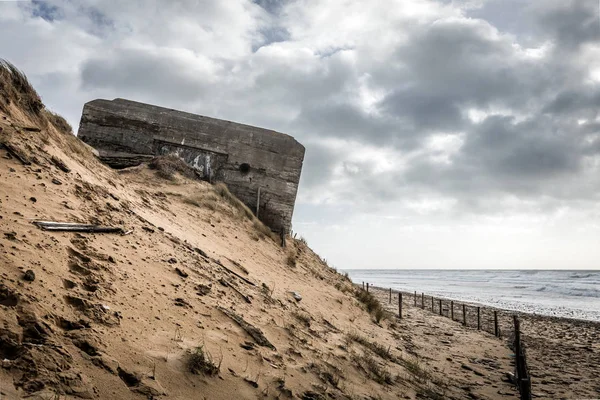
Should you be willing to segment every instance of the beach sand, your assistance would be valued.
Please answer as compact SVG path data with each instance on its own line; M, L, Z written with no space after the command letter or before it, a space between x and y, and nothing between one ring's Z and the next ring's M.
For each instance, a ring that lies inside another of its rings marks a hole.
M439 316L439 298L435 297L433 313L431 306L431 296L425 296L424 306L421 310L421 294L417 293L417 304L415 308L414 293L405 293L403 295L403 303L407 321L416 319L437 321L437 336L444 333L439 331L451 329L466 341L481 346L481 338L495 338L494 311L497 312L500 339L498 341L504 349L509 347L514 339L514 327L513 316L517 315L521 322L521 338L525 345L528 365L532 382L532 391L534 398L563 399L600 399L600 323L596 322L544 316L504 310L473 303L466 303L466 317L467 327L463 326L462 302L454 301L454 321L451 320L451 300L442 299L442 312L443 316ZM398 313L398 298L397 291L393 291L392 304L389 304L389 289L371 288L370 291L375 294L389 310ZM480 316L481 330L477 330L477 307L480 307ZM453 345L453 351L463 347L465 343L459 342ZM496 353L496 358L490 357L494 361L503 363ZM512 350L509 364L514 368ZM407 322L413 327L415 323Z

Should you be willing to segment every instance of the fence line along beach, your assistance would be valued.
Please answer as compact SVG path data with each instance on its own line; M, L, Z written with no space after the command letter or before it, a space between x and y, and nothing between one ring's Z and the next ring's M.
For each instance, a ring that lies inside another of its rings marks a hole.
M367 282L376 286L411 292L416 291L439 297L481 304L501 309L524 312L533 314L596 321L600 322L600 271L552 270L347 270L354 283Z
M358 286L364 285L391 312L402 313L401 321L409 326L419 326L419 320L437 318L436 325L442 331L437 333L439 346L453 346L452 351L458 351L457 344L442 338L446 335L456 335L457 330L471 333L470 340L475 341L477 337L497 336L499 345L511 347L513 354L511 364L516 374L519 363L524 361L519 350L520 345L525 349L527 366L526 371L519 371L528 378L520 385L526 393L529 383L534 398L600 398L600 323L597 319L597 294L589 284L598 280L600 273L593 271L543 271L549 273L518 271L415 271L349 270L349 275ZM472 364L491 365L501 360L487 359L471 359ZM535 287L547 289L537 291L544 294L537 298L523 293L536 291ZM512 304L511 309L490 306L489 304ZM518 317L519 334L515 335L515 317ZM585 316L590 320L565 317L570 315ZM436 336L431 332L423 332L424 337L430 338ZM511 285L515 287L512 296L507 287ZM460 346L464 353L467 345L463 342ZM482 299L486 304L471 300L475 298ZM558 306L561 295L565 305ZM441 323L443 317L452 325ZM519 297L523 302L522 307L517 304ZM459 368L472 368L468 364ZM422 290L416 287L421 282ZM451 296L440 296L442 292ZM544 312L551 315L539 315ZM516 377L506 376L510 380Z

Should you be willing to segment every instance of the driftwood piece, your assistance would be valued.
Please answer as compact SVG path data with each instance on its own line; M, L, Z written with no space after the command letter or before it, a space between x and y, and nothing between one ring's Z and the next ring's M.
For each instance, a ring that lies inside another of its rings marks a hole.
M212 259L213 262L219 266L224 269L231 274L239 278L245 282L253 286L256 286L256 284L252 282L251 281L225 266L218 260Z
M33 221L33 225L34 224L44 230L51 231L67 231L78 232L101 233L123 233L123 229L119 227L111 227L88 224L70 223L57 222L45 221Z
M9 143L5 142L1 143L11 155L12 156L16 158L24 165L31 165L31 162L28 157L24 154L22 150L17 147L16 147Z
M258 345L269 348L273 350L276 350L275 346L266 338L260 329L252 325L247 322L240 316L229 310L222 307L216 307L235 322L247 333L253 338Z
M60 159L55 156L52 156L51 158L51 162L58 168L62 171L68 173L72 170Z

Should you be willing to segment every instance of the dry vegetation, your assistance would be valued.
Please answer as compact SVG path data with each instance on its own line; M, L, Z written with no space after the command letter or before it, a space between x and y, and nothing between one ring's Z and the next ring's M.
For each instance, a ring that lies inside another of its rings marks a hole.
M72 126L68 123L64 117L45 108L42 112L48 121L56 128L61 132L73 135L73 130Z
M210 353L204 350L204 346L198 346L193 350L188 353L187 367L190 372L194 374L202 374L210 376L217 375L220 370L220 364L215 364Z
M287 254L286 259L286 263L289 267L293 268L296 267L297 263L298 256L297 252L293 251L288 251Z
M383 359L394 362L398 362L397 358L391 354L389 346L388 348L374 341L370 341L366 338L354 332L347 334L347 338L349 341L353 341L360 344L371 351L376 354Z
M14 103L16 107L28 113L32 116L38 117L44 107L41 98L29 82L26 76L12 64L4 60L0 59L0 108L5 114L10 114L8 106Z
M369 354L367 352L361 356L355 354L352 358L356 365L363 369L371 379L380 384L393 384L395 380L389 371L386 367L381 365L376 359Z
M377 323L384 319L386 319L389 317L389 313L383 308L381 304L377 298L370 293L365 290L361 289L356 289L355 295L358 300L365 305L366 309L374 318Z
M87 157L91 154L84 144L73 135L73 130L70 124L61 116L50 110L46 109L39 95L29 82L24 74L12 64L4 60L0 59L0 111L10 116L15 111L24 112L31 121L42 127L54 127L60 135L58 136L47 131L38 132L37 134L44 144L48 144L51 135L60 142L68 147L70 151L78 155Z
M303 325L308 328L311 324L311 318L309 314L302 312L297 311L293 311L291 315Z
M148 165L151 169L155 170L158 176L164 179L171 180L171 181L175 180L175 175L178 173L187 178L192 179L196 178L196 174L192 168L176 155L167 155L165 156L159 156L152 159Z
M208 190L202 191L197 193L192 196L186 197L183 201L188 204L218 212L231 216L239 220L248 220L252 225L256 234L255 238L258 240L269 237L276 241L278 236L268 227L257 218L249 208L234 195L232 194L224 183L220 182L215 184ZM198 175L196 171L176 155L172 154L171 155L154 157L148 165L152 169L156 171L157 176L170 181L175 182L177 173L188 179L198 179Z

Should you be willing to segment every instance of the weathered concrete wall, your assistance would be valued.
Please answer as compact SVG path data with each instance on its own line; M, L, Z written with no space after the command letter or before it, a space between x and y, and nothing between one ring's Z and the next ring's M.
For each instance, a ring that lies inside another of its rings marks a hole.
M85 104L78 133L80 139L99 150L104 155L112 152L154 155L177 154L204 175L206 179L225 182L233 193L255 212L258 189L261 189L259 218L274 230L289 230L291 222L305 150L293 137L273 131L121 99L109 100L98 99Z

